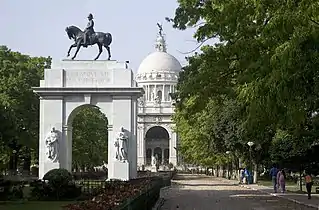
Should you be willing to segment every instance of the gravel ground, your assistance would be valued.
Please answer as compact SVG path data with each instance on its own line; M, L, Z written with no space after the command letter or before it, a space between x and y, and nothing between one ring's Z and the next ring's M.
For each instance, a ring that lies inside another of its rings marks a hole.
M314 210L314 208L304 206L266 194L240 187L236 184L232 184L228 182L223 182L221 179L208 177L197 175L185 175L177 177L173 182L172 187L162 192L162 196L164 199L164 203L161 209L166 210L180 209L183 210Z

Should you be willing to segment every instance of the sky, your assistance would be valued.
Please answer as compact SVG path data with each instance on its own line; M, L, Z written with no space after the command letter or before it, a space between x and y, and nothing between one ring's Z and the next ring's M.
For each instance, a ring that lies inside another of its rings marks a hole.
M69 40L65 32L65 28L71 25L75 25L83 29L87 23L87 17L89 13L93 13L95 24L95 31L108 32L112 34L113 40L111 47L112 59L120 61L130 61L130 65L135 73L139 65L146 56L155 50L154 45L158 30L156 23L161 22L166 35L167 47L167 51L178 59L182 65L186 65L185 56L190 55L185 53L194 49L197 45L193 36L195 29L188 29L184 31L173 29L171 23L165 22L165 17L174 17L174 12L178 5L176 0L94 0L4 0L0 0L0 14L1 26L0 45L5 45L14 51L16 51L33 56L51 56L54 62L66 58L67 50L73 41ZM89 60L94 58L98 52L98 47L96 45L86 48L81 48L77 58ZM107 52L104 50L99 59L107 59ZM75 49L70 53L73 55Z

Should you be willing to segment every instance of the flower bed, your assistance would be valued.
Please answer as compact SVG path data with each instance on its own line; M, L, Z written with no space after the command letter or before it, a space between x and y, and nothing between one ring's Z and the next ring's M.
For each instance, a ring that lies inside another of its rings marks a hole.
M157 198L159 194L159 190L163 183L161 178L147 178L143 179L132 180L127 182L116 181L109 182L107 186L102 193L90 200L68 205L63 208L66 210L99 210L122 209L126 209L129 205L131 209L138 209L131 206L141 206L140 204L145 202L149 200L155 203ZM152 197L153 199L149 198ZM140 210L142 209L139 207Z

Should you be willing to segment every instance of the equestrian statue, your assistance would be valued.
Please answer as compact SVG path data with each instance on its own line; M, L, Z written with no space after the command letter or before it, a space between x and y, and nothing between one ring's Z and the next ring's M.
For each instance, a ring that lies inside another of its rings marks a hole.
M81 47L81 46L86 47L89 45L93 45L97 44L99 49L99 53L98 54L94 60L97 60L101 54L103 50L102 48L104 47L107 49L108 53L108 60L112 59L111 58L110 45L112 42L112 35L109 33L99 32L95 32L94 30L94 26L93 15L89 14L87 18L88 18L89 21L86 28L85 27L84 33L82 30L75 26L70 26L65 29L66 32L69 38L74 40L74 44L72 44L69 48L67 55L68 57L70 56L70 52L72 48L77 47L76 51L73 57L72 56L72 60L76 57L78 52Z

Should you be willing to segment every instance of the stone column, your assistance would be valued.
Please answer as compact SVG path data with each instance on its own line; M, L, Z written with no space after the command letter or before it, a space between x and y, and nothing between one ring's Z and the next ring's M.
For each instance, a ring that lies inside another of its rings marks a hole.
M62 132L63 138L61 138L65 141L64 144L65 148L63 148L63 150L61 152L63 151L64 155L63 159L64 159L62 167L66 169L71 172L72 170L72 126L69 126L65 125L63 126L62 127Z
M114 170L113 169L113 163L112 165L114 158L115 160L115 151L114 153L109 151L113 150L111 151L113 151L114 145L114 136L113 125L109 125L107 126L108 128L108 174L112 172L112 174Z
M145 158L146 154L144 136L144 126L142 125L138 125L138 132L137 130L138 134L137 136L138 140L137 138L138 144L138 165L140 166L145 165Z
M166 101L165 98L165 93L164 95L165 91L165 85L163 85L162 92L162 101Z
M177 159L176 155L177 153L175 147L176 149L176 133L172 131L171 132L171 137L169 141L169 163L172 163L175 167L177 164Z
M164 153L165 149L161 148L162 150L162 165L164 165Z

